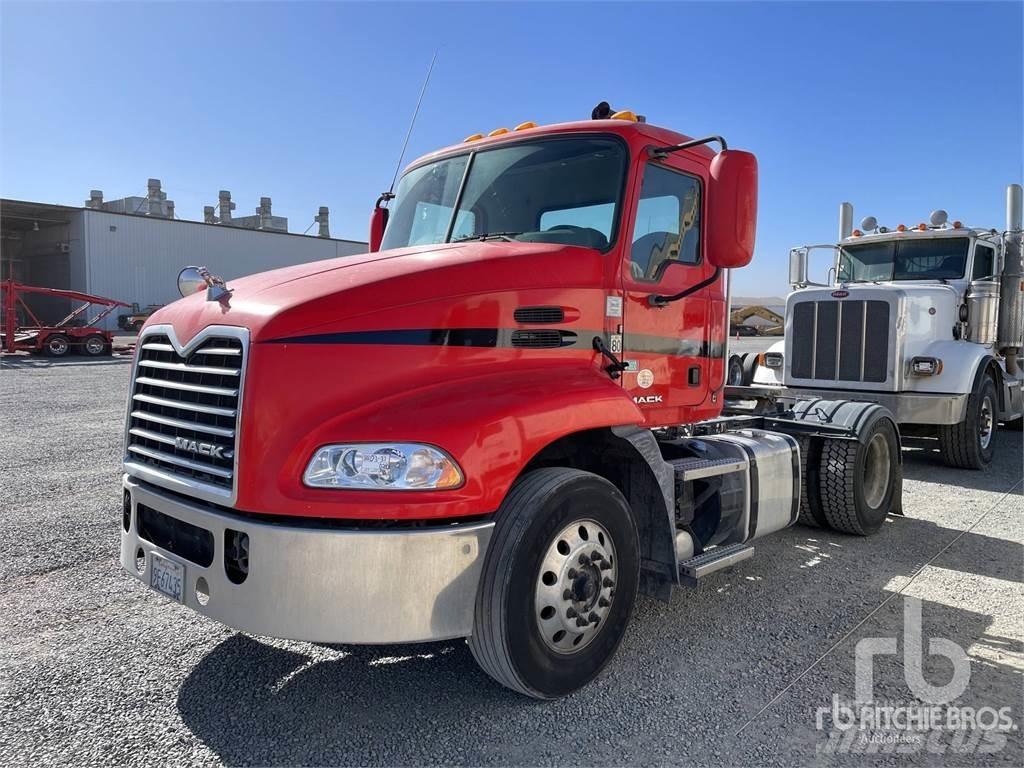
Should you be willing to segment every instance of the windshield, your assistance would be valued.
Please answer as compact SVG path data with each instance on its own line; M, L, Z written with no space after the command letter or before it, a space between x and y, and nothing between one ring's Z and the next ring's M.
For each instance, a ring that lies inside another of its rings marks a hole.
M385 249L491 237L523 241L567 244L606 250L613 241L625 170L625 150L619 141L607 138L572 138L527 142L440 160L409 171L399 183L381 248Z
M845 246L841 250L838 277L839 282L946 279L956 279L964 277L969 241L966 237L912 240L906 239L893 241L869 242Z

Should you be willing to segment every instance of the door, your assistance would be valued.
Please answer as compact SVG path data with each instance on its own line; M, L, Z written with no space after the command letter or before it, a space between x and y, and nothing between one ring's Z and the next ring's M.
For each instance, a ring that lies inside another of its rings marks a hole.
M707 288L659 307L650 302L653 295L671 296L697 285L713 273L702 252L702 223L704 216L704 187L701 167L675 155L666 161L648 161L634 194L633 227L626 244L621 273L624 293L622 358L629 366L623 377L623 385L642 409L650 426L677 424L694 420L694 408L705 401L709 386L709 305Z

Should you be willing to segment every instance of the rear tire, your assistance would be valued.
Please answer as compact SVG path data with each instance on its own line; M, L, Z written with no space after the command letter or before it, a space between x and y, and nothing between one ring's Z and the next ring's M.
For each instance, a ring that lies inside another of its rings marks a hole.
M85 338L82 343L81 348L83 354L90 357L99 357L110 353L109 346L105 338L98 334L93 334Z
M738 355L730 355L728 363L727 380L727 384L731 386L741 386L745 384L744 379L744 372L742 358Z
M801 495L798 522L808 526L829 529L829 525L822 510L821 500L820 477L818 469L821 455L821 440L813 440L808 437L798 437L800 455L801 479Z
M952 425L941 425L937 428L942 459L947 466L966 469L983 469L990 465L994 456L994 439L998 426L998 410L995 384L991 376L985 375L979 384L977 391L969 397L967 409L964 419L960 423Z
M67 356L70 350L70 342L67 336L60 334L52 334L45 340L44 349L46 355L50 357L59 358Z
M474 657L483 670L497 682L517 692L537 699L552 699L570 694L592 681L612 658L622 639L634 606L639 576L639 549L636 525L628 504L617 488L597 475L569 468L544 468L526 474L512 487L495 516L495 527L486 555L475 605L473 633L468 642ZM578 619L590 619L581 627Z
M878 530L892 507L897 489L901 487L899 458L900 445L895 427L889 419L882 418L877 421L864 437L863 441L828 439L822 441L819 468L821 512L829 527L835 530L856 535L870 535Z

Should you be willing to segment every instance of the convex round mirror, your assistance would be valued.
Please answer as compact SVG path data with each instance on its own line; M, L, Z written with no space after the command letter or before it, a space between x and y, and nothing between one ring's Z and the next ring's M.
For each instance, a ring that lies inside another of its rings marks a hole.
M186 266L179 274L177 280L177 286L180 294L184 297L189 296L206 288L207 284L200 267L194 266Z

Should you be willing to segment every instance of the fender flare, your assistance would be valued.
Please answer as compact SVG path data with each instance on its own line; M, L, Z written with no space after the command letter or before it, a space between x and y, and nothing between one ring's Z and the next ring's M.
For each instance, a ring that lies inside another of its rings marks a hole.
M850 438L866 445L868 436L875 425L881 420L888 420L895 431L898 444L902 445L898 422L893 414L886 408L878 404L862 401L837 400L833 401L814 398L798 401L792 409L796 421L809 421L843 427L848 430ZM897 475L893 499L892 514L903 515L902 498L902 450L897 452L895 468Z
M989 370L992 370L997 396L997 405L1001 411L1005 409L1003 388L1002 373L997 361L993 355L987 354L978 361L972 382L972 386L968 396L971 397L977 391L983 377Z

